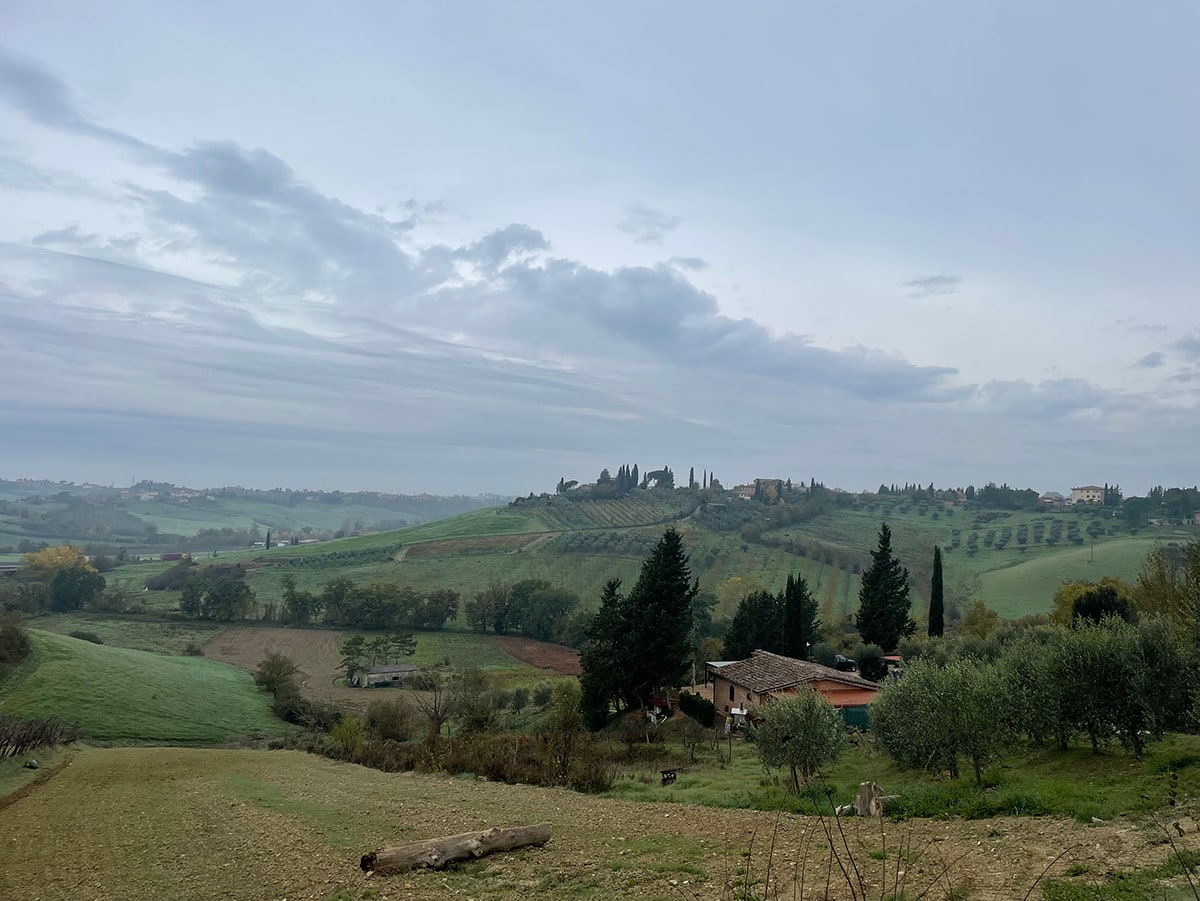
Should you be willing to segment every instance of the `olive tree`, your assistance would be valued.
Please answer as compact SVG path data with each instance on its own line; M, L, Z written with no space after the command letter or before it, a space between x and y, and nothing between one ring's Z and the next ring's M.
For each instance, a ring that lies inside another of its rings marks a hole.
M762 715L758 722L750 726L750 734L765 767L789 768L789 791L799 793L802 779L806 785L821 766L835 761L846 744L844 724L834 707L819 692L801 689L796 696L774 701L762 708Z
M958 778L960 761L964 759L973 767L977 782L982 782L983 768L1000 753L1006 742L1008 719L1000 674L994 665L981 663L969 658L956 658L943 665L920 660L909 666L899 681L886 685L871 707L871 727L889 754L902 767L948 771L952 779Z

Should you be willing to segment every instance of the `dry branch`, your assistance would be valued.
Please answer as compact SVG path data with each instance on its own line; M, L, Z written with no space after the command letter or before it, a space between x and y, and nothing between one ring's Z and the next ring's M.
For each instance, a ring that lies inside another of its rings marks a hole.
M425 840L389 848L383 848L363 855L360 860L360 867L369 874L385 875L421 867L440 870L453 861L481 857L493 852L544 844L550 839L551 827L548 822L534 825L491 829Z

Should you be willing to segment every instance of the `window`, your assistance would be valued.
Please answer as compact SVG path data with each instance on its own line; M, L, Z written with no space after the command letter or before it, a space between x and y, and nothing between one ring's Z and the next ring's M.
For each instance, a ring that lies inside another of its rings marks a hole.
M735 698L734 693L735 690L732 684L729 687L729 700L734 702Z

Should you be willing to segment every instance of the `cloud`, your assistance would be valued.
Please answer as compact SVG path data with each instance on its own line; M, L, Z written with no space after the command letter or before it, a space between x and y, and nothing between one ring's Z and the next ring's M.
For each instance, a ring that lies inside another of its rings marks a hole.
M632 236L637 243L660 244L665 235L677 228L683 222L680 217L670 215L641 204L634 204L625 208L625 216L618 225L618 229Z
M1196 361L1200 360L1200 334L1193 334L1184 337L1174 342L1170 346L1171 349L1181 354L1187 359L1192 361Z
M961 276L936 275L913 279L902 283L902 287L908 289L907 296L917 298L956 293L962 282Z
M35 63L0 47L0 96L35 123L68 133L107 140L138 150L146 149L147 145L125 133L98 125L81 113L76 106L70 90L62 81Z
M1166 361L1166 355L1161 352L1151 352L1141 357L1133 364L1133 368L1137 368L1148 369L1162 367Z
M445 473L446 489L528 489L547 466L628 455L671 462L681 449L719 458L700 462L727 471L749 459L827 460L832 479L840 466L877 467L883 447L899 468L948 451L948 435L973 466L989 443L1039 464L1047 425L1072 422L1071 447L1086 439L1125 454L1118 427L1128 417L1156 418L1166 434L1195 434L1144 397L1106 391L1082 379L963 384L954 367L917 363L866 346L827 347L799 334L774 334L754 320L730 316L688 277L708 266L703 259L676 256L661 265L602 268L554 254L549 238L530 224L514 223L448 245L425 238L422 201L368 211L320 191L278 154L226 140L199 140L183 148L162 148L100 125L80 112L66 86L29 63L3 56L4 95L33 122L124 148L134 165L118 204L108 199L122 232L69 222L39 232L30 246L0 245L0 356L31 385L8 420L0 461L40 459L37 447L102 446L109 435L114 466L185 460L190 467L254 466L278 483L280 449L306 448L295 471L324 467L329 479L412 471ZM642 243L659 243L682 220L640 205L629 208L621 229ZM962 279L941 274L904 283L912 297L954 292ZM20 166L0 169L41 190L60 190ZM1200 359L1200 338L1191 337L1171 349ZM431 474L414 487L437 487Z

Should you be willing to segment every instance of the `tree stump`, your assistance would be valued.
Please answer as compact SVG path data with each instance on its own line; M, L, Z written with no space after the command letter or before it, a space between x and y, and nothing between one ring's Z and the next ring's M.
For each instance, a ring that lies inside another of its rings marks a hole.
M883 815L890 801L894 800L895 796L884 795L879 786L873 782L865 782L860 784L860 788L852 805L855 814L859 816L868 816L875 817Z
M416 868L442 869L451 862L481 857L494 852L545 844L550 838L551 826L548 822L534 825L505 828L497 828L425 840L389 848L383 848L363 855L360 860L360 868L369 874L386 875Z

